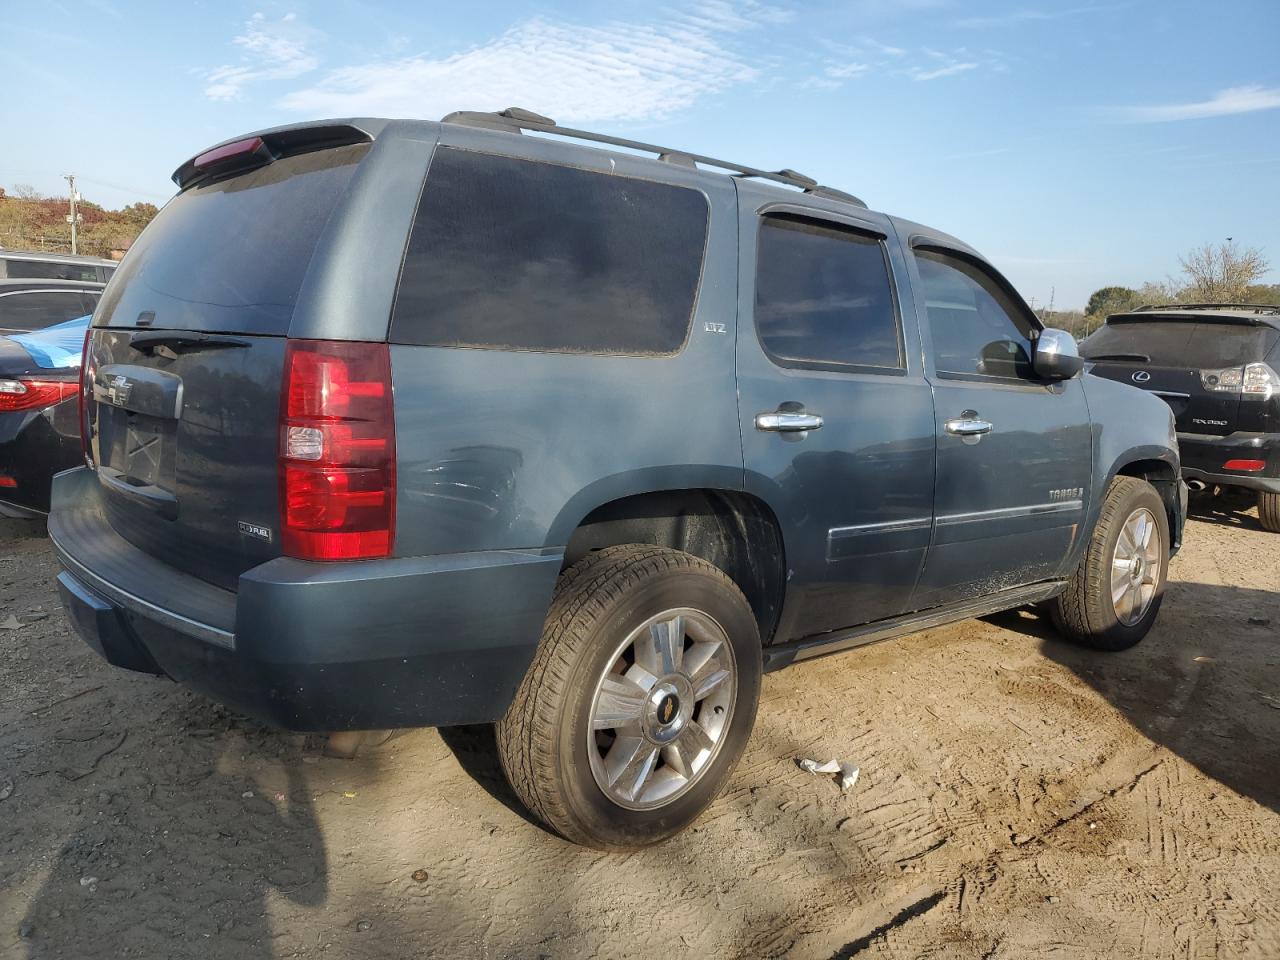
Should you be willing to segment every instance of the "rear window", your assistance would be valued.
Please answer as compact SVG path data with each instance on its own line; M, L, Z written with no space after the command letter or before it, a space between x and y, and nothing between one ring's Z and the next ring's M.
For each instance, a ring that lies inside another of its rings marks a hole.
M97 294L75 291L33 291L12 293L0 296L0 329L31 331L39 330L92 312L97 302Z
M361 144L282 158L253 171L184 191L170 201L134 244L107 293L97 320L99 326L134 327L142 314L155 314L144 324L153 328L286 335L296 299L322 232L369 147Z
M878 238L801 220L769 216L763 222L759 233L755 317L760 340L772 357L784 366L901 368L903 364L898 322L883 244Z
M1081 353L1087 359L1102 362L1112 361L1170 367L1215 368L1237 366L1263 360L1280 338L1280 333L1271 327L1240 324L1161 320L1109 322L1081 343Z
M391 325L392 341L422 345L555 352L669 356L681 350L689 332L706 240L708 205L700 191L673 185L452 148L439 148L433 158L411 235Z
M12 279L61 279L96 282L100 280L97 266L62 262L4 258L0 260L0 275Z

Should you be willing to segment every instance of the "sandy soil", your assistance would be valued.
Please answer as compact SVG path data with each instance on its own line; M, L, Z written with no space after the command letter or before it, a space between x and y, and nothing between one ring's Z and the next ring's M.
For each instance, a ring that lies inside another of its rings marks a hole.
M307 739L264 730L168 682L111 670L73 637L56 603L50 546L32 526L0 520L0 955L19 957L743 957L1280 957L1280 536L1260 531L1254 514L1203 504L1177 559L1161 621L1141 646L1121 655L1099 655L1063 645L1031 612L1005 614L798 666L767 678L754 740L728 791L690 832L660 848L622 857L573 848L526 820L500 777L487 729L414 731L353 762L323 758ZM851 758L863 771L852 794L797 768L801 756Z

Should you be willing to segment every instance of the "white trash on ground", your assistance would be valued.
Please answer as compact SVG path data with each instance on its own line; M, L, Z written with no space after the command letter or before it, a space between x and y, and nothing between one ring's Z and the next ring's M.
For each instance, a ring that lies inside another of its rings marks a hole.
M799 767L809 773L823 775L840 774L842 791L849 791L856 783L860 773L860 768L851 762L841 762L833 758L825 762L821 762L808 758L798 759Z

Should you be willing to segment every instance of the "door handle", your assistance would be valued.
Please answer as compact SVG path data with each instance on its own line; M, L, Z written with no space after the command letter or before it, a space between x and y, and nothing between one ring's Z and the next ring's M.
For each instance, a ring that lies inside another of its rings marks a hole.
M946 421L944 425L947 434L963 437L979 437L988 433L993 429L993 423L980 419L971 412L967 412L960 417Z
M772 432L801 432L819 429L823 426L824 421L822 417L815 414L777 411L768 413L759 413L755 419L756 430Z

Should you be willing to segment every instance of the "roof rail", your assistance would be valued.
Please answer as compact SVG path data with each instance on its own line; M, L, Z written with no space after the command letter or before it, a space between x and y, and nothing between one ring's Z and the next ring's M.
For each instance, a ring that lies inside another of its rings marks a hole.
M1145 304L1135 308L1132 312L1195 310L1216 309L1227 309L1260 313L1280 313L1280 305L1231 303L1181 303L1164 305L1150 304Z
M660 161L688 167L700 164L728 171L732 176L756 178L799 188L806 194L849 203L865 208L867 204L857 197L839 190L821 185L815 180L789 168L771 172L706 156L612 136L559 126L551 119L518 107L510 107L498 112L456 111L444 116L440 122L467 125L518 133L527 130L611 145L656 155Z

